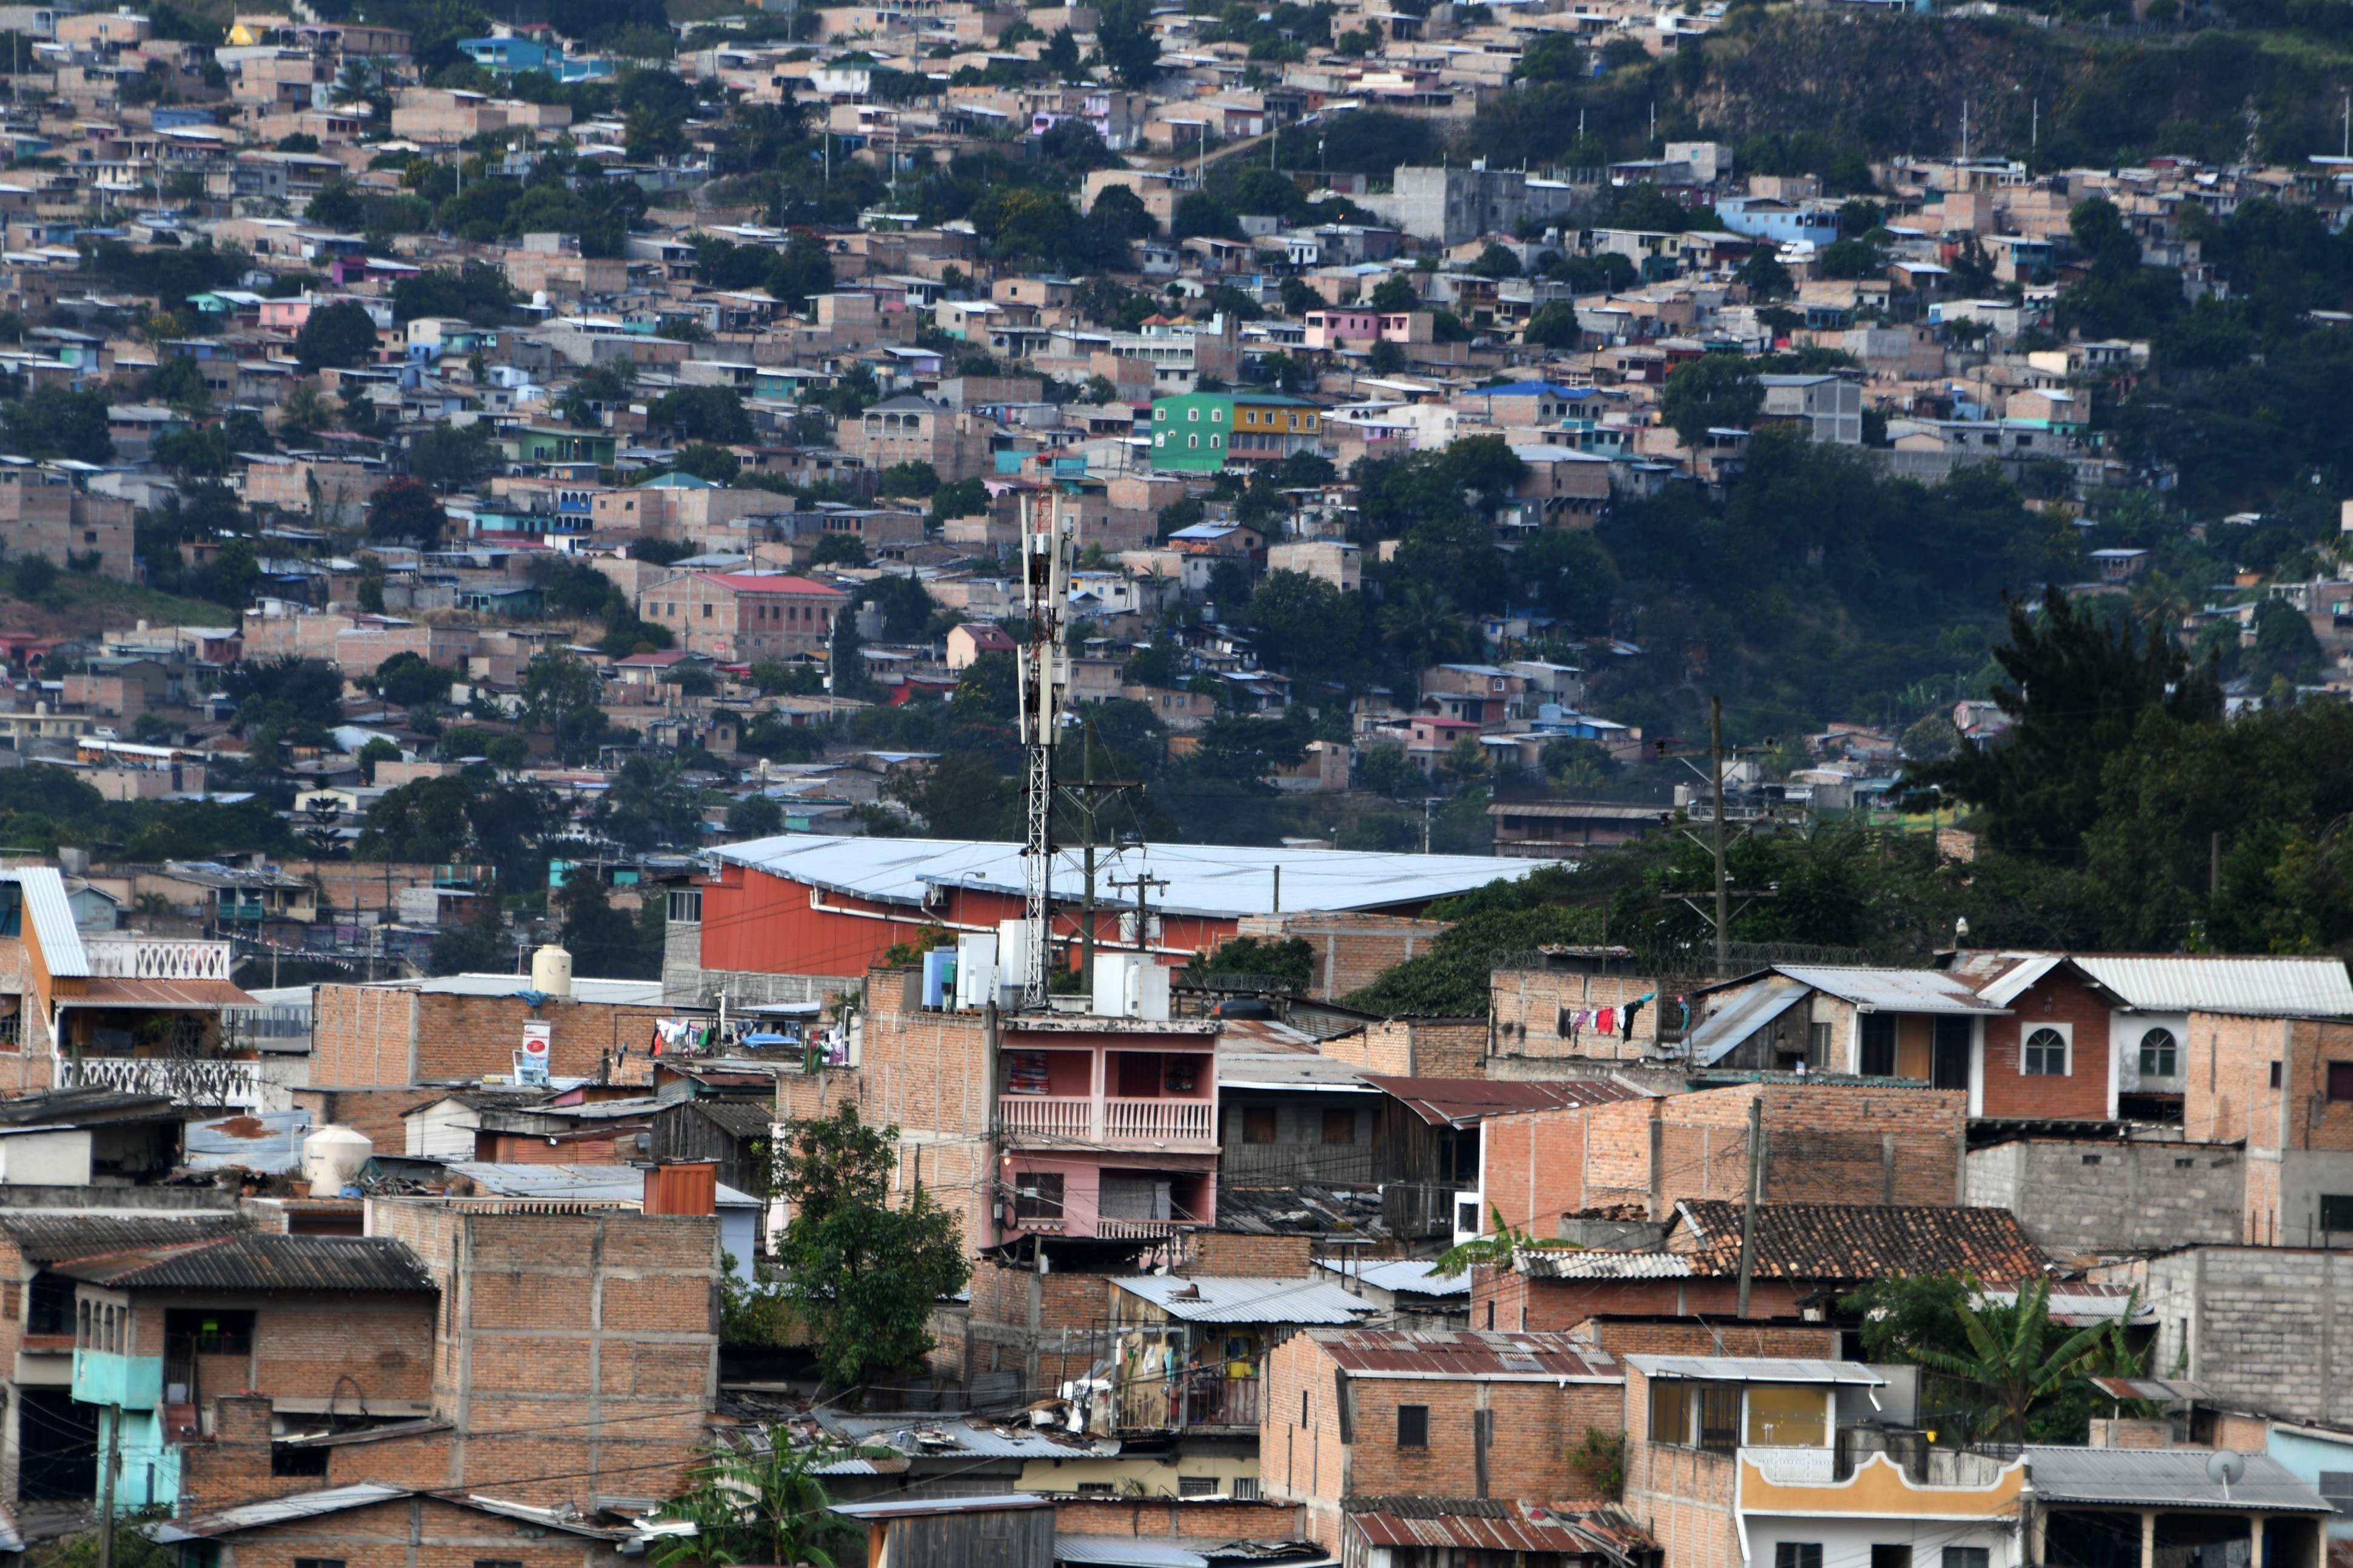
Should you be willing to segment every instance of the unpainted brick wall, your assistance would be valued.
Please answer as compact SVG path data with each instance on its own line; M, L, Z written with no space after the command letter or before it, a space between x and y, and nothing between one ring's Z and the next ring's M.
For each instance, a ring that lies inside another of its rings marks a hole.
M1205 1230L1190 1232L1183 1238L1184 1260L1179 1272L1215 1277L1305 1279L1318 1274L1313 1260L1314 1239L1303 1236L1259 1236Z
M1071 1534L1229 1541L1277 1541L1290 1538L1302 1511L1294 1505L1273 1500L1247 1501L1225 1498L1180 1500L1168 1498L1132 1499L1088 1498L1056 1500L1057 1532Z
M2104 1119L2109 1114L2109 1008L2101 994L2065 970L2055 970L2011 1002L2010 1016L1984 1018L1982 1112L1987 1117ZM2072 1047L2067 1075L2026 1075L2021 1072L2020 1042L2037 1028L2055 1022L2071 1026Z
M451 1451L453 1483L539 1502L570 1500L586 1511L596 1496L665 1496L685 1483L716 1388L719 1235L713 1217L647 1215L618 1209L574 1214L546 1212L548 1205L370 1200L369 1232L404 1239L423 1258L443 1289L433 1387L436 1409L460 1428Z
M1648 1442L1649 1382L1636 1367L1626 1366L1626 1510L1647 1526L1674 1568L1741 1568L1742 1561L1734 1515L1735 1462L1727 1457Z
M976 1263L970 1287L968 1386L989 1373L1015 1376L1028 1397L1044 1397L1065 1381L1083 1377L1109 1352L1112 1288L1107 1275L1078 1272L1038 1272L982 1258Z
M628 1083L649 1082L653 1021L667 1015L660 1006L627 1006L551 996L535 1008L521 996L461 995L368 986L322 984L315 992L311 1085L319 1089L383 1087L512 1074L526 1022L551 1025L550 1070L553 1075Z
M1425 952L1446 927L1446 922L1382 915L1314 912L1242 917L1237 923L1237 935L1277 941L1297 938L1308 942L1315 953L1309 994L1324 999L1339 999L1369 984L1388 968Z

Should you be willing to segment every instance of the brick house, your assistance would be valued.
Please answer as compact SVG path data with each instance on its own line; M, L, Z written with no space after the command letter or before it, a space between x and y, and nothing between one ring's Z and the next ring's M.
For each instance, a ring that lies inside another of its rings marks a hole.
M295 1236L245 1231L184 1240L178 1238L47 1264L47 1272L75 1286L71 1394L92 1410L100 1448L119 1455L113 1496L121 1510L176 1505L184 1451L206 1439L212 1419L206 1402L222 1393L260 1394L277 1415L327 1416L347 1400L378 1418L422 1416L431 1412L436 1288L416 1254L399 1241L372 1237Z
M1745 1199L1749 1182L1749 1109L1756 1104L1765 1142L1760 1174L1763 1202L1955 1205L1962 1201L1966 1121L1961 1093L1859 1084L1745 1083L1661 1097L1626 1091L1588 1104L1498 1112L1481 1126L1475 1182L1462 1181L1462 1202L1476 1199L1481 1229L1498 1210L1512 1226L1545 1238L1556 1236L1562 1217L1599 1206L1638 1205L1651 1220L1664 1220L1687 1199Z
M807 577L740 572L727 574L691 572L659 579L639 593L638 615L671 632L677 648L729 663L801 658L823 654L829 647L834 616L849 604L847 594Z
M1599 1486L1576 1462L1576 1450L1588 1433L1611 1436L1623 1430L1624 1373L1609 1355L1566 1335L1441 1333L1346 1327L1306 1330L1282 1342L1267 1356L1266 1397L1259 1432L1261 1487L1267 1497L1304 1504L1308 1536L1350 1561L1364 1561L1365 1540L1344 1545L1364 1512L1381 1512L1384 1499L1469 1500L1475 1503L1552 1503L1595 1497Z
M1965 1272L1994 1285L2040 1272L2049 1261L2007 1210L1947 1206L1815 1204L1767 1205L1757 1210L1748 1318L1796 1319L1858 1287L1885 1278ZM1555 1331L1574 1328L1594 1316L1651 1313L1732 1317L1737 1313L1743 1205L1716 1199L1678 1203L1657 1247L1641 1250L1524 1248L1509 1266L1482 1266L1473 1270L1471 1322L1475 1330Z
M664 1016L658 983L575 980L573 996L533 999L525 994L527 976L459 975L423 981L322 984L315 989L310 1089L399 1089L399 1105L388 1113L392 1147L401 1144L397 1112L433 1098L428 1090L408 1089L429 1080L463 1080L512 1073L525 1023L545 1023L551 1027L550 1070L554 1077L647 1082L654 1020Z
M2244 1177L2239 1239L2253 1243L2327 1247L2353 1231L2353 1020L2193 1012L2188 1016L2181 1069L2185 1088L2184 1134L2192 1141L2243 1146Z
M878 472L899 463L921 461L931 465L944 483L976 478L992 471L991 439L995 426L982 415L955 409L910 395L888 398L870 407L859 418L841 422L837 441L841 451L862 461L870 471Z

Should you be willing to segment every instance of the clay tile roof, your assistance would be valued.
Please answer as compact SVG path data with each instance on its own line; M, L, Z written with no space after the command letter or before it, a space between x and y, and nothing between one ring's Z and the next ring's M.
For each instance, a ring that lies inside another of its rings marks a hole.
M2004 1208L1912 1205L1767 1204L1758 1207L1755 1240L1756 1276L1795 1280L1861 1281L1890 1277L1967 1272L1991 1285L2042 1272L2049 1260L2027 1237L2015 1215ZM1713 1199L1682 1201L1666 1243L1671 1252L1690 1258L1695 1274L1726 1274L1737 1272L1742 1205Z

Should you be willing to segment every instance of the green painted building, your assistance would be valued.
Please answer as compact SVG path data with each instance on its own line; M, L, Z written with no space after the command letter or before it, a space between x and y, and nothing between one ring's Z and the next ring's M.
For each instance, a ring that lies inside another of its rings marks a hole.
M530 464L591 463L609 467L615 460L618 438L610 433L557 427L519 426L502 431L498 438L502 452L511 461Z
M1231 463L1275 462L1300 451L1322 451L1321 411L1314 403L1273 393L1230 391L1185 394L1155 400L1153 406L1151 461L1155 470L1213 473Z

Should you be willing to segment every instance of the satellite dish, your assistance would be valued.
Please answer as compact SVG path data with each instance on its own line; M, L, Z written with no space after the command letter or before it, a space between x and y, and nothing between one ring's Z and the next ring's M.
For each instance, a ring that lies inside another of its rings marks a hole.
M2208 1459L2206 1468L2209 1478L2223 1489L2225 1500L2229 1500L2230 1488L2243 1479L2246 1464L2244 1456L2228 1449L2221 1449L2212 1453Z

